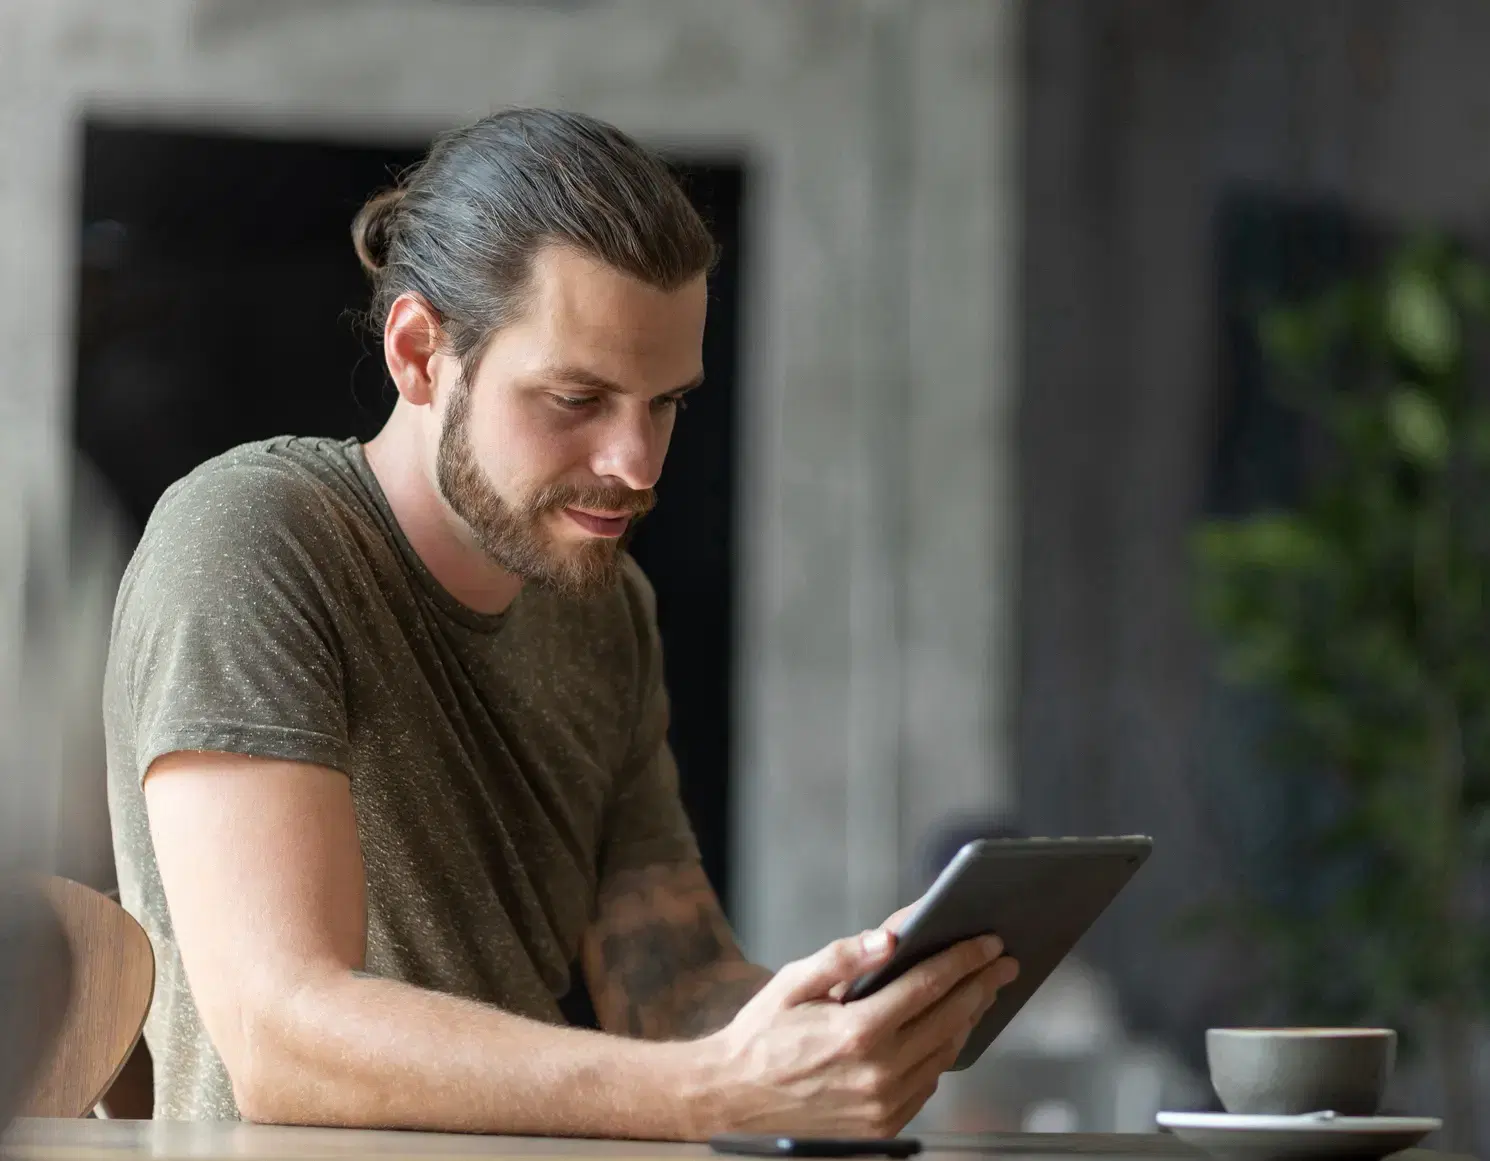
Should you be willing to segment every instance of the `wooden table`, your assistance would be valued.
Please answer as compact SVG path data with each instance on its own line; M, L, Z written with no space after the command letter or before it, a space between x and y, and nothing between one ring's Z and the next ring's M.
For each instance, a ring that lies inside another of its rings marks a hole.
M138 1157L165 1159L234 1159L238 1161L361 1157L429 1159L560 1157L585 1161L644 1158L666 1161L713 1157L706 1146L600 1140L570 1140L285 1127L243 1124L150 1121L19 1119L2 1141L5 1154L16 1161L118 1161ZM1000 1158L1102 1157L1149 1161L1202 1157L1168 1135L1016 1134L969 1137L924 1135L928 1161L972 1154ZM1449 1161L1448 1156L1419 1149L1397 1155L1403 1161Z

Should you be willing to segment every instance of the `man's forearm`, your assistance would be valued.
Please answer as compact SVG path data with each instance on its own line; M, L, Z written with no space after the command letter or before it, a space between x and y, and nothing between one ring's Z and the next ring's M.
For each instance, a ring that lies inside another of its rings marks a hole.
M601 895L600 917L586 935L584 954L586 976L602 1027L638 1038L673 1039L701 1036L723 1027L769 980L773 973L744 959L713 890L699 864L655 865L613 874Z
M662 1139L700 1139L720 1125L705 1045L687 1042L651 1043L543 1024L491 1007L393 981L346 974L312 982L246 1020L244 1049L233 1073L235 1094L244 1117L267 1122L545 1135L610 1136Z

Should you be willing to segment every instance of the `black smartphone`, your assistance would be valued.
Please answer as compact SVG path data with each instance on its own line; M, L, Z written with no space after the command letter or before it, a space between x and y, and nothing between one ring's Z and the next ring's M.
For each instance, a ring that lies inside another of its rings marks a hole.
M922 1152L919 1139L909 1137L879 1138L796 1137L783 1134L759 1134L729 1133L713 1136L708 1143L715 1153L764 1157L797 1157L836 1158L870 1156L907 1158Z

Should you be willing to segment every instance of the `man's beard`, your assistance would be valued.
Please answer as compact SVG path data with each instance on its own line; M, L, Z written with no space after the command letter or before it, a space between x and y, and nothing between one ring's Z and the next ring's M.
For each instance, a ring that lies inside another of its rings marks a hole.
M437 456L437 486L448 505L467 525L480 548L501 568L527 582L576 598L592 597L614 586L625 547L633 533L637 522L655 503L655 491L549 484L516 506L503 499L478 466L470 443L470 386L463 381L456 385L443 422ZM544 527L544 518L568 508L635 514L623 535L612 539L593 538L572 544L560 544Z

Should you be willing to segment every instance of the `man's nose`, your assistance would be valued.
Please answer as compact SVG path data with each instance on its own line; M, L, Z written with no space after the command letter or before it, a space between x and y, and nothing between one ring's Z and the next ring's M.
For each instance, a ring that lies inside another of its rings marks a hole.
M627 416L620 419L607 431L603 444L592 465L592 469L599 477L614 479L636 492L654 487L660 476L668 445L668 434L650 413L637 417Z

